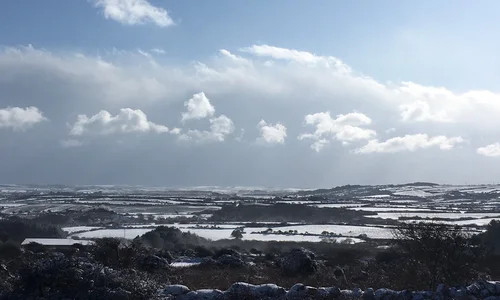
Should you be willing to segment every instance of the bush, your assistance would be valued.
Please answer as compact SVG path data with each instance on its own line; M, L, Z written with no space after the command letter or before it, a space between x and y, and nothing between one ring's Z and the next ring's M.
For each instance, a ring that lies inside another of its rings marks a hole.
M198 257L210 257L214 255L213 251L203 246L197 246L194 248L195 254Z
M41 244L34 242L32 242L24 246L26 250L30 251L34 253L44 253L47 251L47 247Z
M10 217L12 218L0 220L0 236L3 241L11 240L17 242L22 242L26 238L62 238L66 237L66 233L56 226L37 223L31 220L24 219L17 217Z
M437 284L444 282L448 284L457 284L469 279L476 270L476 265L480 249L471 244L470 235L464 231L459 227L455 227L440 223L423 223L405 223L396 228L393 233L396 240L397 247L406 265L399 271L405 271L416 275L421 274L422 278L414 278L415 280L428 281L428 287L432 290L436 289Z
M156 299L159 284L145 273L128 270L120 271L105 267L97 263L81 258L67 258L62 255L56 255L52 254L35 261L27 261L19 273L19 278L15 287L6 298L11 299L141 299Z
M16 243L12 241L8 241L6 242L1 244L0 247L0 258L5 260L9 260L17 258L21 255L22 252L19 245Z
M242 229L236 228L238 229L233 230L231 234L231 238L232 237L236 239L242 239L243 237L243 233Z
M187 245L200 245L209 244L209 241L196 235L189 232L183 232L177 228L172 227L160 226L154 230L146 233L139 238L142 243L157 249L162 249L173 250L177 249L182 248Z

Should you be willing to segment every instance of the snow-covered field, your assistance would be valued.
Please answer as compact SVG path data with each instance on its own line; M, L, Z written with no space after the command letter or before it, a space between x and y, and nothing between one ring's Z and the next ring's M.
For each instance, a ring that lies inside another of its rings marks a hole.
M443 218L452 219L471 218L478 219L492 217L496 217L500 218L500 213L464 213L456 212L444 213L438 212L434 213L420 212L405 212L401 212L389 213L377 213L377 215L369 216L367 217L373 218L392 219L396 220L402 217L409 217L432 218Z
M249 223L248 218L238 223L218 224L218 229L211 228L210 219L215 210L221 209L225 205L272 205L276 203L302 204L323 208L341 208L374 214L354 220L332 220L336 222L365 222L364 226L336 225L319 225L295 223L290 222L287 226L281 226L280 218L272 219L260 228L245 227L243 236L243 240L260 240L305 241L320 242L323 231L341 236L340 241L348 237L355 238L362 234L373 239L382 239L391 238L391 228L401 216L416 222L421 218L435 218L448 219L445 223L483 228L494 219L500 219L500 185L464 185L458 186L417 183L404 185L358 186L347 186L330 189L315 190L242 188L200 187L185 189L178 189L120 186L86 186L80 187L0 185L0 212L6 215L34 216L54 213L61 214L72 212L80 213L97 208L105 208L118 214L119 218L113 219L113 223L126 229L107 228L93 224L73 223L77 225L86 225L62 228L69 234L83 238L112 237L134 238L156 227L156 223L180 222L182 217L192 224L174 224L182 231L189 231L211 240L228 239L234 229ZM251 232L266 231L266 226L271 226L273 231L267 234ZM282 232L297 231L293 234L276 234L280 229ZM140 224L130 226L131 221Z
M275 227L274 226L273 231L283 230L281 231L295 230L299 233L303 233L320 234L326 231L330 233L340 234L343 236L352 237L356 237L362 234L366 234L369 238L378 239L384 239L392 237L390 228L375 227L369 226L359 226L337 225L301 225L297 226Z
M378 239L384 239L391 238L391 232L389 228L362 226L328 225L300 225L294 226L273 227L273 232L266 234L260 233L267 230L269 227L244 227L243 240L274 241L300 241L319 242L323 239L320 235L325 231L342 236L344 237L332 237L332 239L341 242L349 237L355 242L362 242L362 240L354 238L362 234L366 234L369 238ZM112 237L132 239L136 237L152 230L158 226L153 224L146 224L142 225L128 225L131 226L123 229L99 229L90 227L89 232L81 232L83 227L78 227L66 228L68 231L79 232L73 235L82 238L95 238ZM174 226L184 232L190 232L207 239L213 240L230 239L233 230L242 226L234 224L218 224L216 228L200 228L215 226L211 224L181 224L173 224L167 226ZM296 230L297 234L277 234L278 231L287 232Z
M103 228L102 227L88 226L76 226L72 227L65 227L61 229L69 234L72 234L78 232L84 232L99 229Z

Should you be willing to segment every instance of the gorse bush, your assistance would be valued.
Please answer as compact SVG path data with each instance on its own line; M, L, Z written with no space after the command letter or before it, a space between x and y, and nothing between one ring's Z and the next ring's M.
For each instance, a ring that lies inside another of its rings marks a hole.
M408 272L421 277L416 280L428 281L428 288L434 289L437 284L444 282L451 284L455 284L470 278L477 269L477 264L482 254L482 248L478 245L474 245L471 239L471 235L461 228L440 223L404 223L397 227L393 232L396 244L401 256L399 260L404 267L399 269L402 272Z

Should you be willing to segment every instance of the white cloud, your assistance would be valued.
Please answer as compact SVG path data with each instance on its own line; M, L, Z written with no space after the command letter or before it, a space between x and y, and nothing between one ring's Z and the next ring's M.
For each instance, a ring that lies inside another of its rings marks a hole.
M499 157L500 155L500 143L497 142L497 143L492 144L482 147L477 148L476 152L481 155L491 157Z
M370 125L372 122L370 118L361 113L355 112L344 115L343 114L337 115L334 120L331 116L329 111L305 115L305 124L315 126L316 130L312 133L306 133L298 136L298 140L311 139L314 141L310 148L318 152L326 146L332 138L342 142L345 145L351 142L370 139L376 136L376 132L373 130L361 127L360 126Z
M23 108L17 107L8 107L0 110L0 128L11 129L17 131L24 131L45 120L47 120L43 115L43 113L36 107L30 107Z
M500 123L500 94L482 90L473 90L461 93L454 92L443 87L425 86L412 82L382 83L364 75L355 73L344 63L333 56L319 56L308 52L263 45L256 45L243 49L245 57L237 56L224 49L212 60L181 66L160 64L152 57L145 57L135 51L131 53L115 50L105 55L93 56L75 53L53 53L31 47L5 48L0 54L0 69L7 70L0 77L22 76L22 69L54 76L85 87L92 86L86 93L95 93L94 97L110 101L178 101L176 97L193 90L201 90L217 96L243 94L255 97L263 96L281 101L289 99L290 106L298 107L308 102L320 102L332 109L353 110L368 107L373 118L377 119L379 113L384 120L394 117L406 122L435 123L450 122L483 128L496 128ZM392 128L396 124L385 124Z
M167 27L175 24L165 9L151 5L148 1L144 0L93 0L95 6L103 10L103 13L106 19L111 19L126 25L134 25L148 23L153 23L161 27Z
M318 56L309 52L283 48L266 45L253 45L253 46L241 49L241 51L250 53L257 56L264 57L268 57L279 60L286 60L309 64L321 64L327 67L331 67L339 71L345 72L349 72L352 70L339 59L331 56L327 57L323 56Z
M179 136L179 140L184 141L191 141L193 140L200 143L207 142L211 142L215 141L217 142L221 142L225 141L226 137L234 132L235 129L233 121L225 115L220 116L215 118L210 119L210 131L204 130L205 131L196 130L190 130L183 134Z
M150 51L157 54L166 54L166 51L160 48L152 48Z
M197 94L194 94L192 98L185 102L184 105L188 111L182 114L182 122L189 120L194 119L201 119L213 116L215 112L215 108L214 107L204 93L205 92L201 92Z
M63 148L74 148L83 146L83 142L78 140L72 139L68 139L66 140L61 140L60 143Z
M460 137L454 137L438 136L430 137L426 134L416 134L412 135L406 135L402 137L397 137L391 138L383 142L381 142L375 139L370 141L364 146L354 151L357 153L391 153L405 151L413 152L419 149L423 149L433 147L437 147L441 150L451 150L457 144L463 143L464 139Z
M263 45L254 45L234 54L227 50L214 51L214 58L186 65L165 63L153 57L146 57L135 51L130 52L114 50L93 55L78 53L52 52L31 47L6 48L0 49L0 82L26 84L26 80L34 80L33 86L47 95L34 104L50 115L50 108L70 101L70 105L79 105L83 109L95 111L103 107L100 102L105 102L105 108L136 107L140 105L166 107L171 103L185 100L185 95L194 91L202 91L218 99L218 103L229 106L233 111L223 111L239 124L243 114L247 120L262 117L261 112L271 107L276 115L268 116L286 122L288 136L300 134L299 139L311 139L311 146L316 152L334 140L352 146L355 141L373 140L377 132L383 133L387 128L398 128L398 134L403 135L408 132L428 132L431 136L438 132L446 136L459 135L472 137L475 132L492 134L500 125L500 94L482 90L477 91L455 92L443 87L426 86L411 82L384 83L352 70L340 60L331 56L320 56L308 52ZM323 113L309 115L306 125L314 126L311 132L299 132L299 117L309 111L327 110L340 112L357 111L369 111L374 123L361 119L356 123L338 120L334 122L339 117L328 117ZM192 109L186 109L184 120L192 118L214 118L215 110L209 100L204 109L194 105ZM61 94L75 96L57 99L52 96ZM42 78L51 78L50 84L46 85ZM254 126L249 122L241 127L250 128Z
M311 149L312 149L317 152L320 152L325 146L329 144L329 141L325 139L318 139L320 140L316 140L312 145L311 143Z
M258 127L260 132L260 136L257 141L263 142L269 144L284 144L287 136L287 128L283 125L281 123L271 124L266 123L263 119L258 123Z
M400 106L401 113L401 117L402 121L409 122L423 122L428 121L443 122L447 122L451 121L449 117L447 117L445 111L440 111L432 114L429 103L422 101L417 101L410 104L404 104Z
M181 133L182 129L180 128L174 128L170 130L170 133L174 135L179 135Z
M164 133L169 131L166 126L156 124L152 122L148 121L146 114L142 111L138 109L134 110L129 108L122 108L116 116L112 116L108 111L102 110L98 113L90 118L85 115L79 115L77 120L71 128L70 131L70 135L79 136L87 133L92 134L107 135L117 133L149 132Z

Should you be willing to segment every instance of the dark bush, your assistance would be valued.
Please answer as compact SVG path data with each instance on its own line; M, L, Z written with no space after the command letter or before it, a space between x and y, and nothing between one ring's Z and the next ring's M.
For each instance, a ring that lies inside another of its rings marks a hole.
M220 257L224 255L234 256L235 257L241 258L241 254L237 251L233 249L229 248L222 248L224 249L219 249L213 256L214 259L218 259Z
M118 271L82 258L67 258L62 255L48 255L35 261L28 261L19 272L19 278L15 287L9 294L7 299L139 299L137 300L156 299L158 284L154 279L150 278L144 273L126 271Z
M437 284L443 282L450 284L458 284L471 278L476 273L478 257L481 256L481 249L471 243L470 235L460 227L455 227L440 223L403 223L394 230L394 236L396 240L397 249L400 251L401 259L405 264L404 268L400 268L400 272L408 272L413 275L414 279L423 282L428 281L428 288L434 290ZM420 274L422 278L416 277Z
M184 246L189 245L200 245L209 244L208 240L207 240L189 232L183 232L177 228L173 227L160 226L154 230L146 233L139 238L141 242L147 245L157 249L164 249L171 250L178 249Z
M43 253L47 252L47 247L39 243L33 242L23 246L28 251L30 251L34 253Z
M389 248L391 249L384 250L377 253L375 257L376 262L381 263L391 263L401 259L401 253L395 250L396 249Z
M16 243L12 241L7 241L7 242L0 244L0 259L6 260L10 260L18 258L21 254L22 253L19 244Z
M214 255L213 251L212 251L206 247L202 246L197 246L194 248L195 254L198 257L210 257Z
M52 225L36 223L35 221L24 219L17 217L13 217L6 219L0 219L0 236L4 242L8 240L12 240L17 242L21 242L27 238L62 238L66 237L66 233L56 226Z

